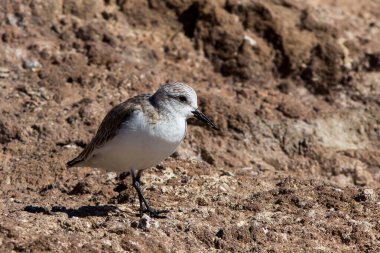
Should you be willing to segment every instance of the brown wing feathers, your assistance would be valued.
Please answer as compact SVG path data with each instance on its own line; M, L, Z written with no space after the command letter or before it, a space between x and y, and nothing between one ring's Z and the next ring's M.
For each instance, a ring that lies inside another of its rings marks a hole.
M122 123L126 121L133 111L137 110L139 106L136 102L142 99L147 99L150 95L145 94L134 97L116 106L107 113L100 126L95 136L82 152L75 158L67 163L67 167L72 167L81 162L87 159L90 154L95 150L93 149L100 147L113 138L117 134L120 127Z

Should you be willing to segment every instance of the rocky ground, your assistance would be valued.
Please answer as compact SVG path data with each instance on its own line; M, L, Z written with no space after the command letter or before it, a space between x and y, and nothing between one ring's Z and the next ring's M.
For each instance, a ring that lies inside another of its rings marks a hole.
M351 0L221 0L215 1L163 0L52 0L16 1L0 0L0 15L0 252L310 252L380 252L380 2L376 0L357 1ZM112 106L136 94L155 91L159 85L169 80L187 82L198 91L202 110L221 127L219 132L208 129L198 122L191 120L186 139L178 152L157 167L147 170L143 177L145 192L155 207L170 209L167 219L138 218L138 201L130 182L130 177L88 168L67 170L65 163L79 153L92 137L105 114Z

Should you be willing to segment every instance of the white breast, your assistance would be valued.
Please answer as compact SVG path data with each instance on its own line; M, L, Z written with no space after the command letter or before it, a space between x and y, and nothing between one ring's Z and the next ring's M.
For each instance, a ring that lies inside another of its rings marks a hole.
M156 165L169 156L175 151L183 139L186 132L186 120L183 118L169 118L163 121L159 121L155 124L149 124L142 112L136 112L127 122L123 123L122 127L118 134L108 143L101 148L94 151L94 155L86 162L88 166L103 168L110 171L128 171L132 169L139 170L145 169Z

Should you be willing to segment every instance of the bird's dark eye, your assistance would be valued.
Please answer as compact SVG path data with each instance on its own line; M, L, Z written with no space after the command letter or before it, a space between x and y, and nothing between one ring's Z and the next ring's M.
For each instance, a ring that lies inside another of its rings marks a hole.
M187 102L187 98L184 96L180 96L178 97L181 102Z

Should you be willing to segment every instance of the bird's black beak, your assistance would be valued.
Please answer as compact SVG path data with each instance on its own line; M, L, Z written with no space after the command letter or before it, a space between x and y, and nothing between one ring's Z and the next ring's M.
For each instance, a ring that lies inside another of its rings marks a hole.
M213 121L212 121L205 115L197 109L193 111L192 112L196 118L206 123L214 129L217 130L219 130L219 128L215 125Z

